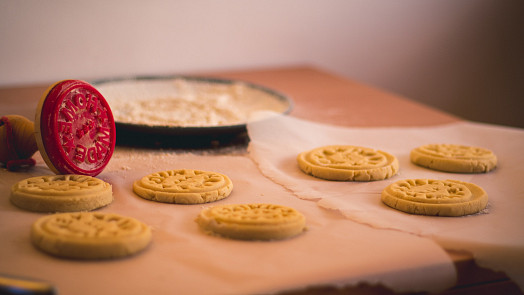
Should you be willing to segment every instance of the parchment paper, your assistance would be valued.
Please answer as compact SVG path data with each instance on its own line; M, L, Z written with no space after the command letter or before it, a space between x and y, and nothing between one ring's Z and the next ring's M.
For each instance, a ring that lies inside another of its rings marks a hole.
M289 189L299 198L314 201L321 207L341 212L348 219L377 228L394 229L431 238L445 248L470 251L479 265L505 272L524 290L524 130L470 122L465 122L433 127L407 128L348 128L319 124L290 117L277 116L269 120L248 124L250 140L249 153L267 177ZM474 183L484 188L489 196L488 208L483 213L464 217L432 217L406 214L388 207L381 202L380 194L386 186L401 179L409 178L454 179ZM301 172L297 165L296 158L299 153L316 147L333 144L365 146L389 152L398 158L400 165L399 174L387 180L371 182L335 182L318 179ZM413 148L430 143L452 143L485 147L492 150L498 157L498 167L492 172L480 174L457 174L434 171L414 165L409 161L409 153Z
M315 285L352 285L362 282L381 284L398 291L440 291L453 285L456 278L455 270L449 257L442 248L431 240L398 231L376 229L348 220L336 211L324 209L311 202L298 199L287 190L264 177L253 162L247 156L179 153L173 151L117 149L107 169L98 177L113 184L114 202L99 211L116 213L137 218L153 228L153 242L145 251L129 258L105 261L81 261L56 258L41 252L32 246L29 239L30 224L45 214L27 212L16 207L8 201L10 187L17 181L32 176L52 174L37 154L37 167L27 172L14 173L1 169L0 175L0 273L34 278L51 282L61 294L252 294L269 293ZM199 230L194 220L202 208L217 204L266 202L291 206L306 215L308 231L289 240L265 242L232 240L206 235ZM202 205L179 205L158 203L141 199L132 192L132 182L152 172L181 168L202 169L226 174L233 180L234 188L230 197L218 202Z

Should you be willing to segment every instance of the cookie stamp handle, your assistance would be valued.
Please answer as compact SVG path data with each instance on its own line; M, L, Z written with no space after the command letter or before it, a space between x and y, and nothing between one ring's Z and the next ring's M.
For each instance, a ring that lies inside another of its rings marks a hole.
M34 126L33 122L23 116L15 115L8 115L0 118L0 162L5 164L6 168L10 171L14 171L34 166L36 164L35 160L30 157L38 150L34 136Z
M91 85L81 80L64 80L51 85L44 93L37 106L34 127L29 140L26 141L26 145L36 146L49 168L57 174L78 174L95 176L102 172L112 156L116 140L116 130L113 116L110 108L104 97ZM0 149L0 155L4 154L9 155L4 159L0 158L8 167L23 160L32 163L29 159L36 150L21 158L16 158L13 153L9 151L9 146L13 146L13 140ZM25 146L18 146L13 149L23 149ZM26 164L23 161L19 164Z

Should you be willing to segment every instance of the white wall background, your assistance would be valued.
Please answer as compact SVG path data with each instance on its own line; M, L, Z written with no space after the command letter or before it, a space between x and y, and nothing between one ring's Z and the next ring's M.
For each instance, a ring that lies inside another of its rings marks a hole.
M66 78L92 79L132 75L184 73L304 64L316 66L347 77L388 90L459 115L466 119L524 127L524 22L524 0L266 0L262 1L240 0L186 0L170 1L148 0L84 1L62 0L0 0L0 86L6 86L47 83Z

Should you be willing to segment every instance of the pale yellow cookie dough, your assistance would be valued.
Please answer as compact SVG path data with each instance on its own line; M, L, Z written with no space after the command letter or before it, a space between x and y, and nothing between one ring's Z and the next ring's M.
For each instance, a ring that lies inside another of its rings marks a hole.
M12 186L11 191L11 202L20 208L31 211L40 212L64 212L87 211L93 210L108 205L113 201L112 186L108 183L96 178L89 176L68 174L70 175L53 175L33 177L20 181Z
M493 170L497 164L497 157L493 152L485 148L461 145L453 144L427 144L413 149L410 154L410 158L413 163L423 167L441 171L459 173L484 173Z
M474 184L455 180L410 179L398 181L386 187L383 191L381 197L382 201L387 205L398 210L411 214L441 216L462 216L477 213L486 208L488 201L488 195L482 188Z
M304 215L292 208L284 206L271 204L227 204L206 208L201 211L196 220L201 229L208 233L215 234L233 239L250 240L278 240L293 237L305 231L305 219Z
M298 165L303 172L310 175L327 180L346 181L370 181L381 180L389 178L396 174L399 169L399 164L396 157L388 153L382 151L364 147L339 145L318 147L312 150L300 153L297 158Z
M198 204L211 202L223 199L230 195L233 188L232 182L228 176L215 172L187 169L181 169L177 170L170 170L150 174L134 182L133 187L134 192L142 198L158 202L184 204Z
M80 212L78 213L60 213L42 217L33 224L31 230L31 240L34 246L46 253L65 258L86 259L107 259L128 256L136 253L147 247L153 238L149 227L136 219L115 214L95 212Z

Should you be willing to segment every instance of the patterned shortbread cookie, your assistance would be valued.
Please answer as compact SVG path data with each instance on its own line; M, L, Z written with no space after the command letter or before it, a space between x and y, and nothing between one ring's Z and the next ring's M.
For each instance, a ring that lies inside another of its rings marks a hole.
M31 230L31 242L39 249L47 253L60 257L82 259L105 259L129 256L146 248L153 238L149 227L136 219L115 214L96 212L80 212L78 213L60 213L42 217L33 224Z
M410 179L398 181L386 187L383 191L381 197L382 201L387 205L401 211L412 214L442 216L462 216L477 213L484 209L487 205L488 201L488 195L482 188L474 184L455 180Z
M249 240L278 240L293 237L305 231L305 217L299 212L292 208L284 206L271 204L228 204L207 208L202 210L196 220L201 229L208 233L230 238L234 239Z
M154 201L167 203L190 204L198 204L216 201L228 197L234 187L228 176L218 173L198 170L184 169L179 170L170 170L150 174L134 182L133 187L134 192L143 198Z
M382 151L364 147L354 146L335 145L321 147L308 151L300 153L297 158L298 164L301 170L306 173L322 179L342 181L368 181L381 180L389 178L396 174L399 169L399 164L396 157L388 153Z
M108 205L113 201L112 186L108 183L96 178L90 176L69 174L70 175L57 175L33 177L20 181L12 186L11 191L11 202L22 209L38 212L64 212L87 211L93 210Z
M482 173L488 172L495 168L497 164L497 158L493 152L485 148L451 144L428 144L416 148L411 151L410 156L411 161L417 165L436 170L448 172L465 173Z

